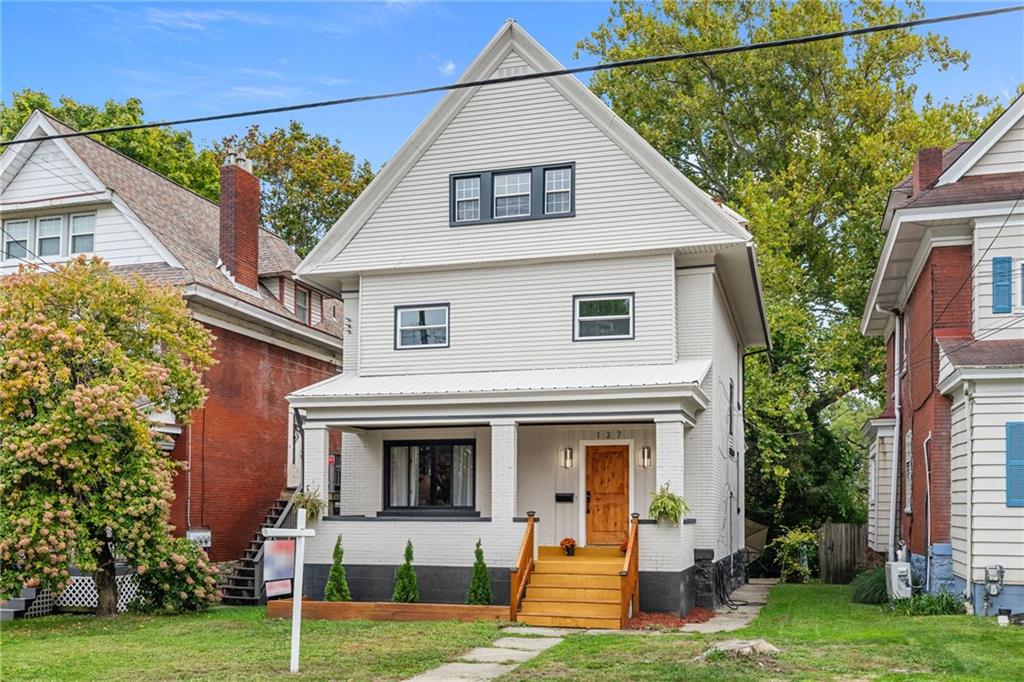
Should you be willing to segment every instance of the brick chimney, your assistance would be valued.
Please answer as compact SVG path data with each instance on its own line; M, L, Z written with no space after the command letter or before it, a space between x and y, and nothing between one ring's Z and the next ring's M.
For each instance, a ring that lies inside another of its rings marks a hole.
M219 255L222 266L233 276L236 283L252 289L258 289L258 251L260 212L260 182L251 172L251 165L247 158L229 149L224 165L220 169L220 214Z
M913 194L916 195L934 183L942 173L942 149L938 147L930 147L919 150L915 159L913 170Z

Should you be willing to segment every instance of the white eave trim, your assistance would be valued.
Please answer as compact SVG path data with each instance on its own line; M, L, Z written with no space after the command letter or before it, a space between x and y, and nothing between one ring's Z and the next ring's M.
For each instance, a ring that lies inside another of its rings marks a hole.
M936 184L941 186L959 181L1006 133L1011 128L1024 116L1024 94L1022 94L989 126L954 163L941 174Z
M1024 366L1015 366L1011 367L1001 366L970 366L956 369L936 385L939 392L946 395L950 394L961 382L972 381L1014 381L1019 382L1024 381Z
M342 351L342 340L331 335L240 300L232 296L198 284L190 284L183 289L183 296L187 299L195 299L232 312L311 343L339 353Z
M893 437L895 426L895 417L886 417L884 418L877 418L869 419L864 425L861 430L862 434L867 438L872 439L876 437Z

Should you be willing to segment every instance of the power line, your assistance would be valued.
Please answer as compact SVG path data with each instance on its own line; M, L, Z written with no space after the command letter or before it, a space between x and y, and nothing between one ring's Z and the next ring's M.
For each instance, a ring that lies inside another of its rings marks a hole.
M1024 10L1024 4L1007 7L885 24L720 48L637 58L593 65L498 77L420 88L245 111L156 122L109 127L0 142L0 147L56 139L169 126L199 123L311 109L473 88L483 86L513 83L546 78L693 59L773 48L807 44L829 40L997 15Z

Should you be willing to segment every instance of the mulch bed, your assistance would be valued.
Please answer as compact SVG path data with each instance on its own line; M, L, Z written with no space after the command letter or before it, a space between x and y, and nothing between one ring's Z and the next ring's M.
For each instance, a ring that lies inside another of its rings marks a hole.
M634 630L669 628L678 628L690 623L700 623L708 621L715 615L714 611L699 607L695 607L682 618L673 613L647 612L640 611L629 622L626 628Z

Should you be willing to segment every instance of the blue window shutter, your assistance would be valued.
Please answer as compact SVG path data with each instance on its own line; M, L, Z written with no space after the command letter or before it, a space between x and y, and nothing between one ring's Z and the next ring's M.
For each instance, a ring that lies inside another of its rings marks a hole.
M1006 478L1007 506L1016 507L1024 507L1024 422L1007 422L1005 427L1006 431Z
M993 298L992 313L1010 313L1012 306L1012 257L1004 256L992 257L993 288L992 292Z

